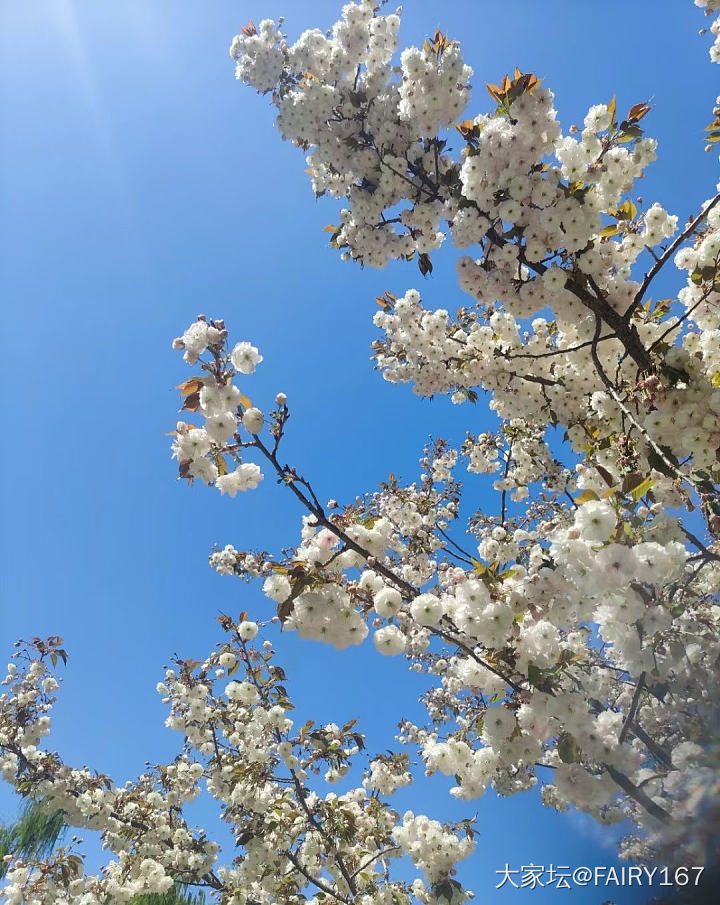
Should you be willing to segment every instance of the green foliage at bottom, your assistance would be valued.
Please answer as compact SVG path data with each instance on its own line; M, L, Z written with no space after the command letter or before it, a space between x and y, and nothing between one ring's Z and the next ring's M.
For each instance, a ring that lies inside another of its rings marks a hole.
M137 896L130 899L128 905L205 905L206 900L202 893L193 893L179 888L162 894L150 894Z
M0 879L5 875L8 865L1 860L8 854L25 859L43 859L49 855L67 828L62 811L48 811L41 802L31 801L24 808L14 823L0 824Z

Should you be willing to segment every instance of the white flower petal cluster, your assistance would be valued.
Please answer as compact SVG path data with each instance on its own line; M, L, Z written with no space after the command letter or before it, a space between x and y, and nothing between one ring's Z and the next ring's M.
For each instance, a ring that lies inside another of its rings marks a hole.
M428 48L422 50L413 47L403 51L401 58L402 82L399 88L398 112L400 121L408 123L420 138L434 137L440 129L449 127L459 118L469 99L469 81L472 76L472 69L464 63L459 45L454 43L444 50L440 58Z
M713 62L720 63L720 16L716 16L709 28L715 39L713 45L710 50L710 57ZM707 14L711 14L720 10L720 4L719 0L694 0L696 6L700 7L705 9Z
M401 630L397 626L389 625L379 629L373 634L373 642L378 651L383 654L389 656L396 656L404 652L407 646L407 639Z
M262 93L273 90L281 75L284 64L284 55L282 45L282 36L271 20L263 20L258 29L247 29L250 33L237 36L234 40L230 49L230 54L236 61L236 78L251 85Z
M610 501L599 500L586 502L575 511L575 525L584 539L591 543L604 543L609 539L617 524L617 514Z
M216 485L222 494L226 493L233 498L239 492L243 492L251 489L255 489L263 478L263 476L259 466L253 463L242 463L232 472L226 475L219 476L216 480Z
M421 815L416 815L410 810L404 814L402 823L395 828L395 836L404 854L408 855L415 866L423 871L428 882L433 883L448 875L456 863L468 857L474 849L474 844L470 838L459 839L456 834L438 822Z
M264 357L248 340L229 346L224 322L200 317L172 342L198 374L180 385L184 408L203 423L178 423L172 448L183 478L210 484L229 496L258 487L264 472L243 456L251 448L306 510L298 544L278 557L224 546L209 557L219 574L259 580L282 628L341 649L366 641L426 678L426 724L401 723L400 741L419 750L427 772L454 776L453 797L469 801L491 787L500 795L518 794L550 776L541 796L550 807L582 809L605 824L631 817L643 839L626 851L699 861L714 830L706 815L717 812L717 736L720 696L713 682L720 646L720 194L712 197L678 237L678 218L656 203L643 205L635 185L655 157L656 143L642 132L649 104L635 104L623 118L614 101L590 106L581 128L561 129L551 90L519 70L489 88L495 109L464 120L472 73L457 42L438 32L421 46L398 51L399 12L383 15L375 0L346 3L341 18L327 33L309 29L292 45L272 20L246 26L230 47L238 79L273 97L280 133L304 151L315 193L343 201L331 242L345 258L376 267L403 259L430 273L436 249L453 245L465 307L425 307L417 290L380 296L374 359L384 378L426 397L445 395L468 410L486 392L499 425L454 447L442 439L428 444L412 484L391 476L375 491L346 506L322 504L308 479L278 458L289 413L284 392L266 415L235 384L238 375L252 375ZM177 659L156 688L170 708L166 724L185 740L180 755L121 787L89 767L72 768L44 746L58 683L49 666L66 657L57 637L21 648L8 667L0 703L0 775L16 789L64 811L71 825L100 831L108 862L97 875L83 875L72 847L27 864L11 859L3 894L9 903L96 905L167 892L178 879L211 888L231 904L340 900L378 905L460 905L468 895L451 876L473 849L471 835L408 811L402 821L382 798L411 783L408 754L373 757L360 788L340 786L364 743L353 722L293 725L284 674L268 642L252 648L261 626L244 615L220 618L229 638L201 663ZM237 840L237 856L219 867L219 846L182 816L205 789L218 803ZM688 278L677 299L654 301L654 279L671 258ZM389 864L403 853L425 877L408 884L390 879ZM712 59L720 62L720 15L712 22ZM322 776L338 793L306 784L310 774ZM720 0L694 0L714 17ZM459 483L461 461L471 477Z
M263 358L250 342L239 342L227 353L226 345L227 333L222 322L208 322L203 315L174 341L172 347L185 350L184 357L189 364L195 364L202 353L209 350L212 356L211 375L191 379L179 387L185 397L183 409L205 416L202 427L178 421L172 448L173 457L178 459L181 477L215 486L221 493L234 497L240 492L256 489L264 476L259 466L254 463L243 462L239 451L244 445L239 435L256 437L262 430L265 420L262 411L255 407L232 381L237 374L252 374ZM217 558L218 567L229 574L225 560ZM230 472L226 456L230 456L237 466ZM252 442L245 441L244 446L253 446Z
M399 788L412 784L412 777L408 769L408 755L381 755L371 760L368 774L363 781L363 785L369 790L378 792L382 795L391 795Z
M49 664L65 654L58 638L39 640L15 654L3 683L8 689L0 698L0 762L4 778L25 795L44 798L49 808L62 808L70 825L100 831L106 862L97 874L84 874L80 842L58 848L46 858L9 857L2 899L15 905L97 905L171 891L177 882L211 889L227 902L297 900L320 891L343 900L350 894L363 901L411 904L404 884L387 873L406 846L426 878L444 883L473 846L451 829L419 815L400 824L385 798L411 782L407 755L380 755L373 759L363 785L338 794L307 788L307 774L326 768L326 782L333 783L343 776L364 743L352 720L344 725L311 723L297 730L287 715L290 707L282 669L274 664L269 641L259 650L250 646L259 626L244 619L239 624L225 623L228 639L202 663L178 660L156 688L170 708L167 725L184 735L184 751L175 759L118 788L103 773L71 767L38 745L49 729L50 694L58 687ZM237 841L232 862L220 865L220 846L186 822L182 810L204 790L216 800ZM452 880L460 900L470 895ZM350 873L359 864L367 864L367 871ZM226 671L239 676L227 683Z
M696 734L698 706L704 729L702 763L719 706L704 684L718 649L720 426L720 198L712 198L677 241L678 217L637 195L637 181L655 158L656 143L642 132L649 104L635 104L623 118L615 102L591 105L580 128L561 129L551 92L532 75L518 72L488 87L498 107L463 121L470 75L457 43L438 32L422 46L404 49L393 69L398 21L364 2L345 5L341 21L328 33L307 32L293 45L276 42L286 56L273 97L281 133L305 151L315 195L331 195L345 204L330 241L346 258L379 268L398 258L415 261L426 275L435 249L451 244L460 250L456 268L466 307L426 307L417 290L381 296L373 358L386 381L410 384L421 397L449 396L454 404L476 403L485 391L500 428L468 437L457 451L446 444L425 452L419 482L404 485L393 478L359 503L327 512L308 496L302 542L281 561L267 560L265 588L286 628L337 644L371 635L382 653L404 653L412 670L436 678L424 698L429 726L405 725L403 739L421 748L427 769L457 776L456 797L471 798L489 786L510 795L538 782L537 763L554 769L557 781L542 792L548 805L580 807L607 823L630 813L640 828L687 815L684 794L705 767L671 752ZM652 280L672 257L689 278L677 301L652 302ZM464 533L455 531L464 489L455 475L461 458L482 489ZM687 526L682 510L700 512L707 531L700 537ZM442 130L454 125L461 138L449 143ZM709 13L720 8L716 0L695 0ZM562 453L548 431L548 425L562 432ZM232 574L252 576L237 560Z
M234 367L239 373L250 374L254 372L256 367L263 359L256 347L252 346L249 342L240 342L235 345L231 353L231 361Z

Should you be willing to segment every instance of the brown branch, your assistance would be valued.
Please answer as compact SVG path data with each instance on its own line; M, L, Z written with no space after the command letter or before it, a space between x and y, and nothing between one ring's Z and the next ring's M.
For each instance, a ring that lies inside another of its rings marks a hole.
M429 627L430 632L457 646L470 656L473 660L504 681L509 687L518 692L522 691L521 687L492 665L476 654L474 650L460 640L450 635L440 628L434 627Z
M652 371L652 361L642 342L635 326L627 321L615 310L590 278L589 278L596 291L595 295L582 285L568 273L564 288L573 294L580 302L603 320L614 332L625 348L627 353L636 363L641 372ZM546 265L528 261L519 247L521 261L531 270L540 275L544 274L548 269ZM492 228L485 233L491 242L502 247L508 242Z
M367 560L373 555L351 538L339 527L329 520L321 506L312 502L297 486L298 478L288 467L280 465L275 454L270 452L260 439L256 438L256 446L272 465L276 472L306 509L312 513L320 524L332 531L349 548ZM516 691L521 691L521 687L497 669L482 659L465 643L437 628L430 628L431 632L462 649L473 659L500 678ZM376 560L372 567L374 571L382 575L404 592L406 598L411 600L420 595L421 591L397 575L389 568ZM308 482L302 479L303 485L308 486Z
M693 533L683 526L681 524L680 528L686 537L703 555L705 557L714 561L720 561L720 556L711 552Z
M686 228L665 251L661 257L657 259L655 263L645 276L643 281L630 306L623 316L628 323L634 311L641 302L652 281L661 269L674 254L682 243L688 239L708 214L720 201L720 193L718 193L705 207L697 217L690 221Z
M352 876L353 878L363 871L371 864L378 859L391 852L400 850L400 846L395 845L387 848L380 851L367 860L353 872Z
M350 874L337 848L321 823L310 809L306 800L306 791L300 782L294 769L290 770L296 791L297 797L306 816L310 824L323 838L331 851L335 854L338 866L352 895L356 895L357 891L354 881L354 875Z
M643 670L637 682L629 711L621 729L618 740L620 745L623 743L637 711L641 694L645 684L646 672Z
M473 557L471 553L459 545L444 529L437 527L438 532L467 559L470 564ZM453 551L447 551L451 553ZM457 555L456 553L451 555Z
M673 464L660 447L650 436L620 397L616 390L614 385L606 373L597 353L596 342L591 347L591 352L594 364L598 374L614 400L630 423L636 428L669 470L673 472L680 480L697 491L698 485L692 479L679 470L677 466ZM596 327L595 336L598 337L601 329L601 317L596 313Z
M501 495L501 508L500 525L505 526L506 516L507 489L503 488ZM508 451L503 474L503 479L507 479L512 461L512 455L513 445L511 441Z
M511 377L513 377L542 385L543 386L558 386L559 381L531 374L518 374L514 372L509 372Z
M344 903L344 905L349 905L350 900L346 897L335 891L321 880L311 875L302 865L295 854L287 849L284 853L298 871L311 883L323 892Z
M635 724L630 729L645 746L655 759L656 761L669 770L673 769L670 755L655 742L641 726Z
M516 353L518 354L503 353L503 357L509 360L525 358L533 359L538 359L556 356L564 354L568 354L591 346L594 340L589 340L574 346L567 348L557 348L548 352L538 353ZM616 339L617 337L613 332L599 338L598 342L602 342L611 339Z
M616 768L608 764L604 764L603 766L614 781L626 794L634 800L650 814L663 823L667 824L671 822L671 817L669 813L658 805L644 792L636 785L624 774Z
M366 559L372 554L351 538L338 526L327 517L323 508L317 503L308 498L297 485L299 477L279 463L275 454L270 452L258 437L254 444L272 465L278 475L289 488L306 509L314 515L318 523L334 533L347 547ZM385 577L413 600L421 592L383 564L378 562L373 566L374 570ZM307 487L307 482L302 478L302 483Z
M707 300L714 290L715 284L713 283L702 295L698 301L685 311L683 315L673 324L671 325L653 342L648 351L651 352L671 333L684 323L700 305ZM716 258L716 268L718 265L718 261Z

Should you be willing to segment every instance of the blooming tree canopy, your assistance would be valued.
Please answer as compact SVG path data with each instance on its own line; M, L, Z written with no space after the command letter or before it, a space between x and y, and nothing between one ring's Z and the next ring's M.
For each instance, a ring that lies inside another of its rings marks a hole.
M542 784L542 799L550 808L583 810L605 824L631 818L638 830L622 844L625 856L700 863L711 854L718 817L718 687L712 682L720 651L720 193L706 200L689 223L637 197L636 182L655 158L655 142L644 135L645 101L621 114L615 101L590 107L582 128L563 135L550 92L534 75L517 70L489 87L490 112L469 116L471 72L458 43L441 33L396 57L400 17L367 0L347 4L332 32L307 31L292 45L271 20L246 26L230 47L238 79L271 96L281 135L305 151L314 192L344 201L331 241L344 259L372 267L403 259L427 275L440 245L455 246L462 305L456 312L425 307L418 290L379 296L373 359L385 379L470 407L485 393L500 425L456 447L438 438L423 451L417 480L407 485L393 478L347 505L318 499L311 479L282 456L291 407L284 392L260 409L243 392L243 379L264 361L252 341L233 339L223 320L201 317L173 342L194 372L180 387L190 422L178 422L173 443L181 478L213 486L230 497L256 488L267 475L284 484L304 511L298 544L281 555L218 548L209 561L219 574L260 581L273 610L222 620L227 639L202 662L177 660L157 689L171 709L167 724L185 737L182 755L119 789L105 775L70 767L42 746L57 685L50 666L65 655L58 638L21 645L8 671L0 704L0 770L20 792L65 810L72 825L100 830L111 856L102 875L85 877L75 849L61 849L44 862L9 866L7 902L101 904L168 889L178 880L213 890L222 903L383 903L461 903L468 895L453 878L454 865L473 850L472 825L447 826L410 812L400 818L387 799L412 780L406 748L419 750L427 771L455 776L454 797L470 801L490 787L507 796ZM302 637L344 648L365 643L433 678L424 725L400 724L401 751L373 758L361 785L340 795L319 787L342 779L365 742L353 723L293 726L285 676L269 640L257 642L258 625L273 620ZM219 845L186 823L182 806L200 794L201 782L220 803L240 849L232 864L217 867ZM653 299L656 277L673 264L688 276L676 299ZM419 875L414 882L394 878L392 861L408 854ZM710 150L720 138L720 106L707 130ZM478 507L479 474L489 476L497 500L485 493ZM710 57L720 62L720 16ZM694 0L709 13L720 11L720 0Z

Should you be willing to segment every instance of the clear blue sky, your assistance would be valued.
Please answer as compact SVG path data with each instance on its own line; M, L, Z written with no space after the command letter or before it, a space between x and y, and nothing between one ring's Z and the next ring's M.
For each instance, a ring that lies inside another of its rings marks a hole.
M177 484L166 435L178 417L175 385L190 374L169 344L199 312L225 317L234 337L257 343L266 360L245 391L263 408L280 389L288 393L293 412L286 453L316 483L322 497L350 500L393 472L411 480L427 434L457 437L487 425L483 402L474 410L419 400L407 389L384 384L368 363L375 295L416 286L428 304L453 310L463 304L449 256L439 256L433 277L423 280L412 265L365 272L340 263L321 228L336 219L333 202L314 203L300 152L278 139L269 102L236 83L226 48L241 24L286 14L288 34L334 22L341 0L249 2L169 0L0 0L0 286L4 312L5 440L2 446L0 657L18 637L61 633L72 655L55 718L54 744L70 763L93 765L123 782L151 762L173 758L180 740L162 726L166 712L153 688L172 653L201 658L220 640L217 613L247 609L262 618L270 612L260 591L217 577L205 563L214 543L279 550L297 541L301 513L272 481L232 502L213 491ZM702 129L709 119L719 84L698 29L706 22L690 2L566 0L499 2L406 0L402 40L417 44L437 26L463 40L466 59L475 68L473 112L489 109L484 85L516 66L539 74L554 91L562 124L580 123L588 106L618 94L619 110L650 98L657 107L645 122L660 144L660 159L648 172L641 194L685 218L714 190L718 159L703 152ZM399 802L447 820L477 812L483 831L476 855L462 870L463 880L491 905L528 896L549 903L557 891L494 892L495 870L505 864L612 864L605 837L580 816L559 816L541 807L532 793L501 802L491 795L468 805L454 803L436 777ZM374 751L390 746L397 717L417 714L418 679L368 648L341 653L283 636L282 655L301 714L339 721L358 715ZM573 902L602 902L605 889L573 893ZM16 804L4 788L0 792L0 814L12 815ZM680 285L673 271L662 289L668 295ZM622 892L613 899L622 905L636 900Z

